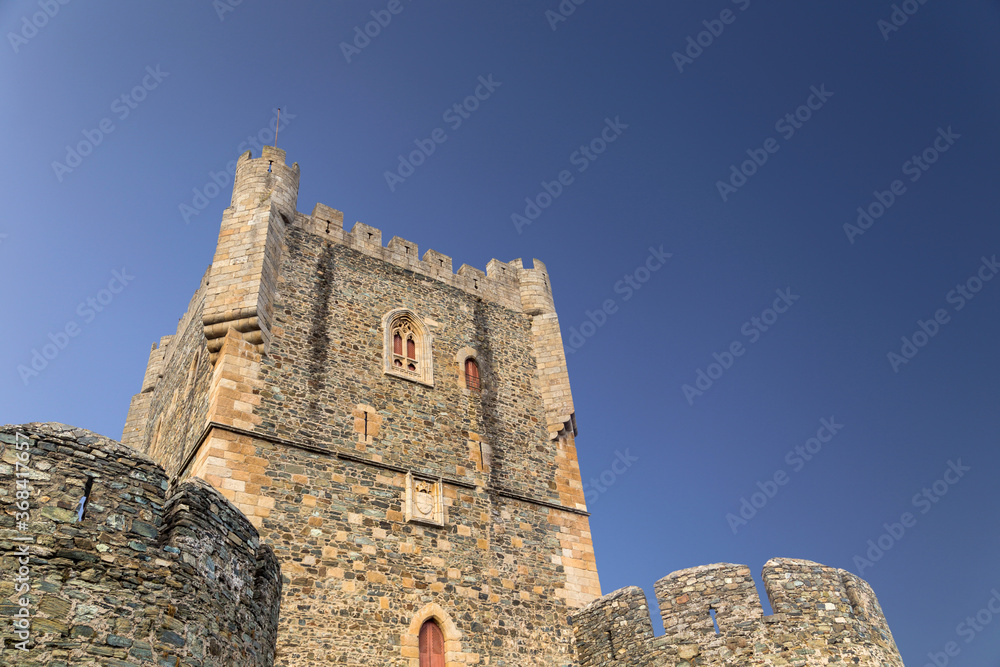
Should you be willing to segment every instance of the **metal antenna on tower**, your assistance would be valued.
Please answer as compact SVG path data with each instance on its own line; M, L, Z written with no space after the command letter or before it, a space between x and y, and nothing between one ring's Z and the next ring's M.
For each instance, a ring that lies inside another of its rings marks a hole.
M277 111L276 125L275 132L275 138L274 147L277 148L277 143L278 129L280 121L280 108L278 108Z

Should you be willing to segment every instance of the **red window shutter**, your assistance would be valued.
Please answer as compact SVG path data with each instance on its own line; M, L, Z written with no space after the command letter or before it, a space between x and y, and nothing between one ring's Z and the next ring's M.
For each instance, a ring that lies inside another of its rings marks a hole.
M398 333L393 335L393 351L395 354L402 355L402 338Z
M467 388L476 389L480 389L480 378L478 365L474 359L468 358L465 363L466 382Z
M415 342L413 338L407 338L407 358L416 360L415 346Z
M443 636L439 627L433 620L429 620L422 625L419 638L420 654L420 667L445 667L443 640Z

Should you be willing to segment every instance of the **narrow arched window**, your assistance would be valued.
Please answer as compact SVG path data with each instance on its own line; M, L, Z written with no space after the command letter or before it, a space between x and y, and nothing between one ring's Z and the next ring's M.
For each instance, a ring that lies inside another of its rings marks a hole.
M427 620L421 628L419 638L419 654L420 656L419 667L445 667L444 652L444 645L443 636L440 628L436 622L432 620Z
M480 374L477 362L472 357L465 360L465 375L466 387L470 389L479 390L481 387Z

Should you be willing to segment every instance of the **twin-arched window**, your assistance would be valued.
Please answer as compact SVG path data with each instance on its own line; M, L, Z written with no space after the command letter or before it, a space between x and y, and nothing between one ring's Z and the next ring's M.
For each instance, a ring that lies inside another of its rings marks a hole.
M438 624L433 620L427 620L421 627L419 637L419 667L445 667L444 640L442 632Z
M393 366L397 368L404 368L411 372L416 373L418 369L417 346L417 336L412 322L409 318L401 317L396 322L392 332L393 348Z
M432 354L431 334L428 329L412 311L405 309L398 309L386 314L383 318L385 337L384 373L393 375L424 384L433 386Z

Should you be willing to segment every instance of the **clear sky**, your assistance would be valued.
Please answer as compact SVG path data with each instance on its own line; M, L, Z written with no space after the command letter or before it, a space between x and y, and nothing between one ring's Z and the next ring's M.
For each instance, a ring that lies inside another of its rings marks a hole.
M138 392L150 344L172 333L212 255L230 190L226 164L273 133L273 108L283 108L279 144L301 168L300 211L322 202L376 227L482 269L490 259L541 258L549 267L565 342L580 432L578 444L604 591L652 583L673 570L721 561L748 563L756 575L771 556L806 558L850 570L872 582L909 666L956 641L952 665L1000 665L1000 622L986 605L1000 609L998 438L1000 258L997 115L1000 3L993 0L860 1L538 2L165 2L10 0L0 4L4 214L0 220L0 259L3 265L0 422L63 421L119 438L131 394Z

